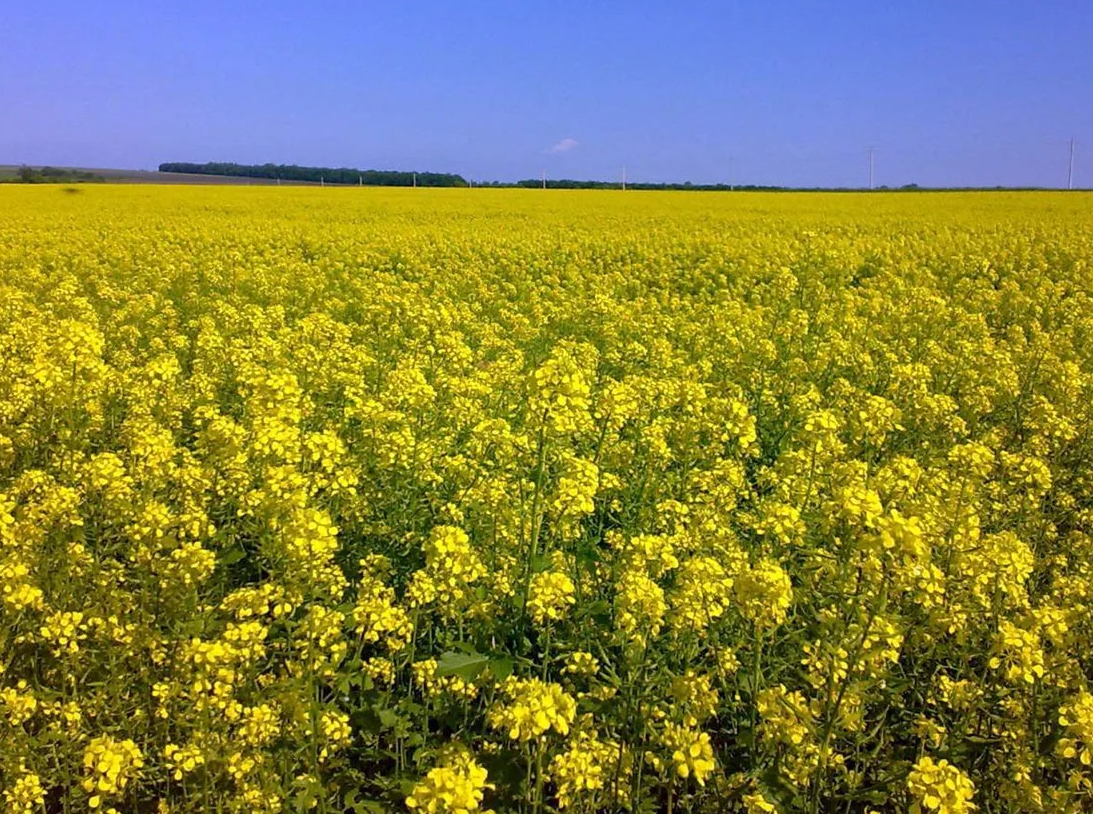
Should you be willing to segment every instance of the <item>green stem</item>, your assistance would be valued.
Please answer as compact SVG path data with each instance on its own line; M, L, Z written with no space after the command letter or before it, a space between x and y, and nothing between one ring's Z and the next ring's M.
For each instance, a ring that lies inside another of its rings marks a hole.
M752 724L753 730L757 728L759 724L759 714L757 704L755 700L758 696L761 679L761 660L764 641L763 633L762 629L756 628L756 642L753 663L751 695L752 695Z
M539 518L545 460L546 445L545 440L545 422L548 415L544 412L541 421L538 437L538 444L536 470L529 531L529 543L523 583L523 592L521 606L521 616L526 615L528 595L533 563L538 553L538 544L541 524Z
M533 810L535 814L541 811L543 800L543 770L542 765L545 742L545 738L540 738L536 747L535 770L536 775L535 782L535 793L534 797Z
M542 670L542 680L546 683L548 676L548 671L550 656L551 639L552 625L548 622L546 626Z
M874 622L886 604L888 584L887 577L883 583L879 599L872 609L854 649L847 659L847 673L840 685L836 696L824 723L824 729L819 756L819 763L812 790L811 810L814 814L818 814L820 805L821 785L825 778L828 758L828 751L841 704L849 687L856 668L856 663L864 648ZM830 705L831 692L829 684L828 700Z

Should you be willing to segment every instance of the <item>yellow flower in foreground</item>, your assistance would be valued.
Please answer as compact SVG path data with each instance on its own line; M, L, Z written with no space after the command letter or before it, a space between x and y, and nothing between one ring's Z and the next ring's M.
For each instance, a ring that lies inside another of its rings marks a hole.
M975 810L976 806L972 802L975 791L974 784L961 770L944 759L936 762L930 756L924 756L914 766L908 777L907 784L913 800L909 810L910 814L922 814L932 812L939 814L965 814Z
M108 736L101 736L93 739L84 750L83 763L86 777L82 782L83 789L92 794L89 803L93 808L98 806L102 795L118 795L124 790L129 781L139 775L139 771L144 764L143 756L135 742L129 739L117 741Z
M537 679L519 679L510 676L500 687L502 693L510 702L489 712L489 723L493 728L505 731L511 740L525 741L540 737L552 729L562 736L567 735L576 713L576 701L558 685L544 682Z
M477 763L469 752L460 752L447 764L433 768L414 788L405 801L408 809L429 814L471 814L479 811L484 795L484 790L494 787L487 782L487 771Z
M709 734L687 727L668 724L663 737L665 745L672 750L672 768L678 776L685 779L692 777L702 786L716 767Z
M571 579L561 572L545 571L534 575L530 581L528 597L528 610L535 622L540 625L561 619L571 605L575 603L574 593L575 587Z

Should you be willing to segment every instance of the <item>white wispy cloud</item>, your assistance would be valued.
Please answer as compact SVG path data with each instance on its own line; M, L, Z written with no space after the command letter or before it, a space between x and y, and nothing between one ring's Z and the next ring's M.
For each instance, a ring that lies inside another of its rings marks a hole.
M565 138L550 147L546 152L550 154L558 154L567 152L573 149L579 145L579 143L576 139L570 138Z

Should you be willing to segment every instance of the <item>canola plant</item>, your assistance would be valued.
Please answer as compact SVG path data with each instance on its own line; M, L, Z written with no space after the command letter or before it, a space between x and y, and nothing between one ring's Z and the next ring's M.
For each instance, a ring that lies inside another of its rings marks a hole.
M772 194L110 187L63 195L56 187L0 189L0 798L8 812L499 812L1083 812L1093 805L1093 197L1064 193Z

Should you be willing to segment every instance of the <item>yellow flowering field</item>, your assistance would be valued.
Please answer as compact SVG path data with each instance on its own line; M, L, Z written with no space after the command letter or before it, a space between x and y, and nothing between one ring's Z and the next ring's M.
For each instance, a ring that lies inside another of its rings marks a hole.
M7 812L317 812L463 814L478 812L1080 812L1093 807L1093 196L1061 193L739 194L343 189L95 187L74 195L49 186L0 188L0 797Z

